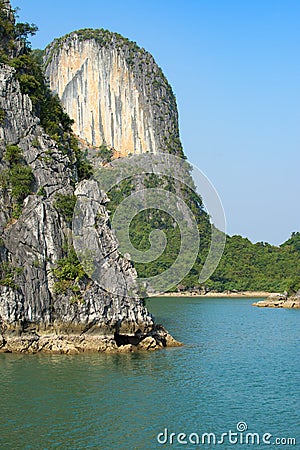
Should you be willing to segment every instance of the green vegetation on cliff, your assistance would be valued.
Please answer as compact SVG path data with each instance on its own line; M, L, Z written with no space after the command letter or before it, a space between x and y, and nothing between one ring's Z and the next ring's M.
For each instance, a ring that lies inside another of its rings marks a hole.
M16 23L15 19L16 17L16 10L11 9L5 1L0 0L0 62L7 63L15 56L22 53L26 53L30 48L28 40L28 37L35 34L38 28L34 24L24 23Z
M89 178L91 174L91 166L88 164L78 146L77 141L72 133L72 128L73 120L65 113L57 95L53 94L48 86L42 67L42 60L41 51L32 51L28 41L28 37L35 34L38 28L32 24L16 22L16 10L9 9L5 3L0 0L0 62L12 66L16 71L16 78L18 79L22 93L29 95L32 102L34 114L40 119L40 124L48 135L57 142L58 146L63 152L69 155L76 165L79 179Z
M56 280L54 286L54 290L56 294L67 294L68 292L73 294L73 301L82 301L80 283L83 279L87 277L79 261L76 253L73 247L67 249L67 253L65 257L58 260L55 269L52 270Z
M18 282L18 276L19 276L23 273L23 269L20 267L15 267L10 264L11 263L5 262L1 262L0 265L0 286L5 286L9 287L13 289L17 289L18 287L17 280Z
M54 206L63 217L67 223L70 223L72 220L77 198L76 197L75 195L68 195L56 194L55 199Z
M254 244L247 239L240 236L227 237L224 253L218 267L211 277L204 284L199 285L199 274L202 268L209 250L211 229L208 217L203 208L202 200L192 190L186 190L184 197L187 205L192 210L197 222L200 238L200 247L198 256L194 266L187 276L183 279L179 286L181 290L232 291L258 290L273 292L296 292L300 287L300 233L293 233L290 239L279 247L261 242ZM134 217L130 225L130 238L133 245L140 251L147 251L150 247L149 234L155 229L163 230L167 239L167 245L163 253L155 261L147 263L136 263L135 267L140 277L145 278L162 273L172 265L178 256L181 242L179 229L174 223L174 219L163 211L148 209L141 212ZM110 202L108 206L112 216L118 205L135 189L134 179L126 179L109 193ZM165 177L158 177L154 175L149 175L144 178L142 183L145 188L162 188L172 192L177 191L173 181ZM181 196L184 192L184 187L180 186Z
M203 265L209 249L211 229L208 216L203 207L202 199L193 191L177 180L176 181L167 176L160 176L153 174L149 174L140 177L138 180L131 178L124 180L109 192L110 201L108 207L112 217L118 205L133 192L137 192L139 188L146 189L152 189L159 188L175 194L182 198L195 218L200 236L201 236L199 254L195 266L185 278L183 282L186 288L194 286L197 282L197 278L198 272ZM180 228L173 217L166 212L156 209L150 208L141 211L132 219L129 230L129 234L132 245L139 251L144 252L150 249L149 234L154 230L159 230L164 232L166 237L166 246L162 254L155 261L144 263L135 263L135 267L140 277L145 278L151 277L163 273L170 268L179 255L181 246L181 235ZM182 260L182 271L179 265L179 272L185 272L186 260ZM125 229L118 230L119 237L125 233ZM189 243L192 247L193 242Z
M4 160L8 165L7 169L3 170L1 176L0 184L2 188L9 189L13 201L11 214L12 218L17 219L20 215L22 211L22 205L24 200L32 191L34 180L34 176L31 167L25 163L21 149L16 145L7 145Z

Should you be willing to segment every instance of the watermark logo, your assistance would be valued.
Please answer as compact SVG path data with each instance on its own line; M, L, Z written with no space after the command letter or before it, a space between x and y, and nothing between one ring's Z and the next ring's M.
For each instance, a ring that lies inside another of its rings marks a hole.
M237 430L237 431L242 432L246 431L248 428L248 426L246 422L240 421L242 422L238 422L236 426Z
M189 445L187 444L194 445L240 445L256 446L263 445L273 445L296 446L296 438L292 437L276 437L268 432L262 433L252 432L248 431L248 426L246 422L242 421L236 424L235 430L229 430L225 432L218 433L212 432L204 432L200 433L194 432L190 433L178 432L180 433L172 432L167 428L166 428L156 436L157 442L162 445Z
M117 189L127 180L131 180L135 188L128 191L126 197L122 191L122 198L113 215L111 225L119 244L118 251L133 263L147 263L156 261L163 253L167 244L167 237L162 229L153 229L149 235L149 249L145 251L138 250L132 243L130 237L130 226L134 218L143 211L147 210L164 212L172 218L173 224L180 232L180 245L178 254L173 263L161 273L144 278L139 277L137 281L140 289L158 292L165 292L179 284L194 266L199 252L201 237L199 225L200 204L198 210L193 209L188 199L194 194L194 206L197 202L197 198L202 198L206 212L209 216L211 225L210 247L205 262L199 275L199 283L204 283L212 274L218 265L224 250L226 236L224 211L219 197L213 185L203 173L195 166L183 159L166 153L144 154L114 160L105 167L100 167L94 176L98 186L98 193L108 193L113 189ZM97 235L97 231L90 226L92 213L97 214L91 205L91 198L80 196L77 201L73 223L74 245L78 256L87 274L105 290L110 290L111 282L109 274L108 260L103 251L99 259L101 251L101 236ZM114 294L123 296L126 289L125 282L120 275L119 282ZM90 193L95 201L96 189ZM149 182L153 177L156 181L153 186Z

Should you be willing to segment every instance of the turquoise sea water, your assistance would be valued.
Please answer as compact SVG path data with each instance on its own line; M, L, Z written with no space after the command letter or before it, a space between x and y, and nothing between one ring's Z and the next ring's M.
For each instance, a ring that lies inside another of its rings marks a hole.
M0 449L133 449L182 448L258 449L263 448L300 448L300 364L299 351L300 311L251 308L252 299L234 299L164 298L147 300L148 307L176 338L184 342L186 346L151 353L108 355L51 356L47 355L0 355ZM248 432L257 434L254 445L243 443ZM208 444L208 436L202 445L201 440L206 432L215 434L216 442ZM221 438L222 433L235 432L239 422L239 434ZM270 445L261 443L262 436L267 433L266 438ZM291 445L287 438L296 438L297 445ZM283 443L275 446L277 437ZM197 446L197 436L201 442ZM178 443L178 439L188 444Z

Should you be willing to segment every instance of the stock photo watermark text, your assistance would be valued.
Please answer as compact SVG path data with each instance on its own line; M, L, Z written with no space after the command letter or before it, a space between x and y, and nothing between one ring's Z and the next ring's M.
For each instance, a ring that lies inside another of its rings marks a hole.
M158 443L162 445L202 445L200 446L209 445L250 445L255 446L259 445L296 446L296 437L278 437L269 432L259 433L254 431L252 432L248 431L248 426L246 422L238 422L234 431L230 429L226 431L217 433L213 432L193 432L189 433L179 432L175 432L166 428L162 432L158 433L156 438Z

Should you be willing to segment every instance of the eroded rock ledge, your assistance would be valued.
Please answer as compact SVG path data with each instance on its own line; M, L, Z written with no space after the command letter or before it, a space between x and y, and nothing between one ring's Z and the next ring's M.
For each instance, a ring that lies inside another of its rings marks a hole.
M157 350L169 347L177 347L183 345L174 339L162 326L156 326L147 336L131 336L121 335L107 336L95 335L86 333L82 334L55 334L51 329L42 333L28 332L17 335L16 329L14 333L3 333L0 337L0 353L17 353L34 354L38 353L61 354L100 353L127 353L141 351Z

